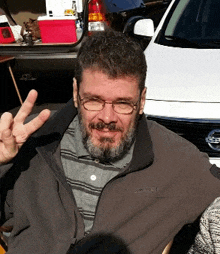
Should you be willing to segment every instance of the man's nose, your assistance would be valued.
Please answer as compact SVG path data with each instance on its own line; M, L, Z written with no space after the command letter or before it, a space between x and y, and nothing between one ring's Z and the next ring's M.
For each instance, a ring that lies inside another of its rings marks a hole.
M103 109L103 110L100 111L98 115L99 119L100 120L107 124L111 123L112 122L117 122L117 113L115 112L111 103L106 103Z

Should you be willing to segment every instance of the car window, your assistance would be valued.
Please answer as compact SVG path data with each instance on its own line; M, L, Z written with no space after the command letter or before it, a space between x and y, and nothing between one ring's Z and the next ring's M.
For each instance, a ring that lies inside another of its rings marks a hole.
M210 48L219 48L220 44L220 4L219 0L183 0L179 1L176 1L167 18L157 40L158 43L172 46L187 47Z

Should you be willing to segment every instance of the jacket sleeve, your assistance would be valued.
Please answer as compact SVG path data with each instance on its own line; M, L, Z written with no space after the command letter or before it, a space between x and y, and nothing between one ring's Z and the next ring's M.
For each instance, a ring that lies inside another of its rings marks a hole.
M13 166L13 163L8 163L8 164L0 166L0 202L0 226L8 219L12 217L12 212L10 208L12 206L10 203L11 198L9 198L9 196L11 197L12 193L12 189L10 190L7 188L8 184L7 185L8 181L5 179L7 178L7 174Z
M216 254L220 253L220 198L216 198L214 202L206 209L202 216L200 220L200 231L197 233L194 244L191 247L188 253L189 254L202 254L207 253L212 254Z

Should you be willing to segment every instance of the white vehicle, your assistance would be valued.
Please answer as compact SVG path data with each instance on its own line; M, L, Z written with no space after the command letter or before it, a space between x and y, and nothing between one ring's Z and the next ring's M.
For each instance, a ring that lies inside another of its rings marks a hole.
M148 67L146 83L147 89L147 99L145 108L145 112L149 118L158 122L192 142L202 151L208 154L212 163L220 166L220 22L219 18L220 8L220 0L172 0L155 32L155 34L152 20L140 20L135 24L134 33L144 36L153 36L150 43L145 52Z

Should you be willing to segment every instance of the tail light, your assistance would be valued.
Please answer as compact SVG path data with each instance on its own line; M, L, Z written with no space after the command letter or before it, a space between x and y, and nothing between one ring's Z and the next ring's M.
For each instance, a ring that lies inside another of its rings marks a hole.
M89 32L101 31L105 30L106 25L108 25L108 23L105 16L106 12L103 2L100 0L90 0L89 3L88 10L89 8L88 23L88 28Z

